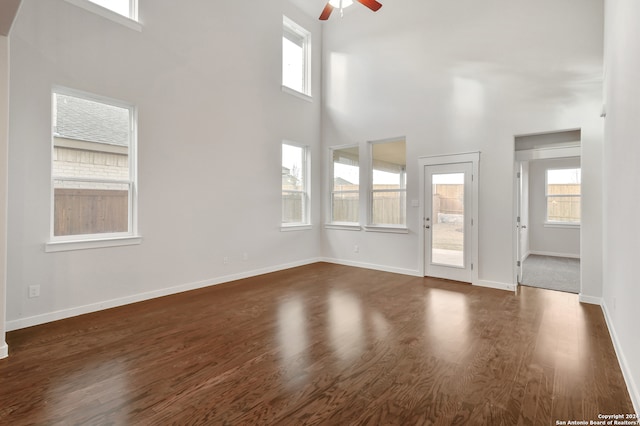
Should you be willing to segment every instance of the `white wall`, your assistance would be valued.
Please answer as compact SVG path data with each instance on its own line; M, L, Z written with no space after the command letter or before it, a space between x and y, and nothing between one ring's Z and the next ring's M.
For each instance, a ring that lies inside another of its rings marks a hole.
M186 6L172 1L140 0L141 34L62 0L25 0L11 32L9 211L8 326L16 328L86 311L313 260L319 257L321 152L320 147L320 23L286 2L217 2L192 0ZM45 254L43 247L50 233L51 86L60 85L126 101L139 106L139 226L143 241L141 245ZM312 231L280 232L281 141L285 139L310 145L312 158ZM313 32L313 103L281 92L281 45L283 13ZM27 299L28 285L41 285L41 297ZM222 257L229 257L231 262L224 265Z
M8 349L5 342L6 320L6 303L7 247L7 196L8 142L8 119L9 113L8 109L9 99L8 89L9 83L9 45L8 38L0 35L0 358L8 356Z
M409 235L319 229L326 217L319 195L326 198L329 178L320 160L332 146L406 135L408 148L409 200L418 200L418 156L480 150L480 279L506 286L512 284L514 263L513 188L513 135L583 128L583 167L583 179L599 180L601 108L602 0L506 4L500 0L433 3L409 0L401 5L387 4L375 15L358 4L324 25L324 86L314 81L313 94L325 93L321 128L318 95L311 104L280 92L280 36L282 12L313 31L315 76L320 74L320 26L316 16L305 16L287 2L263 4L193 2L183 11L170 2L141 1L142 34L125 28L60 0L45 2L25 1L12 34L12 55L9 214L9 319L16 328L57 311L110 305L112 300L130 300L141 294L153 295L172 287L201 283L314 259L321 255L335 260L410 273L418 272L418 207L408 207ZM144 239L140 246L45 254L42 248L49 235L50 90L53 83L133 102L140 107L140 229ZM310 144L313 157L313 231L279 233L279 148L282 138ZM588 296L600 297L600 209L585 211L583 229L592 244L582 250L594 281L585 287ZM601 194L597 189L583 195L583 203L601 206ZM26 299L28 285L41 284L42 297ZM178 160L182 167L167 174L168 167ZM232 258L231 265L222 265L224 255Z
M561 159L536 160L529 163L529 213L529 219L530 251L535 254L555 255L580 258L580 228L569 228L549 227L545 226L547 203L545 192L546 178L546 170L550 168L580 168L580 158L565 158Z
M640 250L640 229L635 225L640 207L640 170L638 166L640 147L637 140L640 133L640 81L638 77L640 71L640 29L638 22L640 15L640 3L635 0L606 0L605 63L605 99L607 113L605 131L604 168L604 285L603 295L605 311L636 411L640 413L640 341L637 327L640 292L637 267Z
M419 156L480 151L480 231L479 276L481 281L501 284L505 287L513 284L514 252L514 135L582 128L587 145L583 150L586 157L600 156L601 135L603 2L599 0L583 0L522 2L488 1L427 2L420 0L407 0L400 3L388 3L375 14L357 6L346 11L343 19L330 20L324 30L324 91L323 142L325 147L405 135L407 140L408 200L419 200L417 160ZM418 256L419 208L408 207L409 235L391 235L366 232L328 231L324 241L325 256L355 263L372 264L418 272L421 260ZM596 270L594 282L587 286L588 295L601 296L599 248L586 254L593 262L585 267ZM597 240L600 235L600 212L586 211L584 231ZM585 171L586 176L600 177L597 161L586 158L583 164L594 169ZM584 194L585 202L600 205L602 194L596 190ZM361 247L359 254L352 250L356 243Z

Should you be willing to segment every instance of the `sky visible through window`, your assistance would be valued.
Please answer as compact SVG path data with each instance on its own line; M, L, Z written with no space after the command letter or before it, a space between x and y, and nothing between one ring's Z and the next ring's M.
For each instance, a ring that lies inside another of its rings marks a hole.
M346 181L352 184L359 184L359 167L352 166L339 163L334 163L334 178L341 178Z
M303 66L304 58L302 46L296 44L285 37L283 37L283 85L300 92L303 92Z
M89 0L92 2L115 12L122 15L127 17L131 17L130 14L130 0Z
M441 185L445 184L460 185L464 184L464 173L447 173L443 174L434 174L432 178L432 183L435 185Z
M394 173L373 169L373 185L396 185L400 184L400 173Z
M551 169L547 171L547 183L551 185L554 184L581 184L581 169L577 168L578 169Z
M359 184L359 177L360 172L358 167L356 167L339 163L334 163L334 177L339 177L352 184ZM378 170L373 170L373 178L374 184L381 184L385 185L390 184L399 184L399 173L394 173Z
M295 177L299 179L303 179L302 173L303 169L303 148L291 145L283 144L282 147L282 166L288 169L290 174Z

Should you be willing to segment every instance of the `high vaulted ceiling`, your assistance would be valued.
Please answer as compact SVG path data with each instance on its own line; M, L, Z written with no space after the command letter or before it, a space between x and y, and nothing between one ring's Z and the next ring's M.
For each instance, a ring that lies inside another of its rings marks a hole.
M297 6L303 11L311 16L320 15L321 12L327 1L328 0L291 0L291 2Z
M318 18L326 4L327 4L328 0L290 0L291 3L295 5L308 15L312 17ZM357 7L349 7L345 9L344 13L346 14L351 13L355 10L356 11L360 10L360 8L356 6ZM382 0L382 4L384 1Z
M0 0L0 35L4 36L8 35L17 12L21 2L21 0Z

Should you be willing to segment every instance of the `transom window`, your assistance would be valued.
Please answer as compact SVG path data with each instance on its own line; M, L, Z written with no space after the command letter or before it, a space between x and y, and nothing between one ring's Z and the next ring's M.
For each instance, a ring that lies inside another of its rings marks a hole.
M580 224L581 218L581 168L568 168L566 169L548 169L546 172L546 183L547 215L546 219L547 223L556 224Z
M136 112L134 106L67 89L58 89L53 92L52 183L52 241L87 239L103 239L109 237L134 235L135 184L135 120Z
M310 63L311 41L311 33L284 15L283 20L282 55L282 82L283 88L287 88L311 97L311 80Z
M309 157L308 148L287 143L282 143L282 224L284 227L306 225L310 224L309 213L309 205L310 201L309 190Z

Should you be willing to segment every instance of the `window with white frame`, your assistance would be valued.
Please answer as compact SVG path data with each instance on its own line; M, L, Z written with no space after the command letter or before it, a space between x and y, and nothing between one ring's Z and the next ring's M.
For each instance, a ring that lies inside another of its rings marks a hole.
M67 2L115 22L137 31L142 31L142 27L138 19L138 0L66 0Z
M283 20L282 55L282 84L284 88L287 88L311 97L311 70L310 66L311 40L311 33L284 15Z
M134 106L73 90L60 88L54 90L52 97L53 128L52 147L52 216L51 234L53 241L101 239L134 235L136 194L135 166L136 138L135 131L136 110Z
M546 169L546 185L545 192L547 203L547 213L546 222L552 224L580 224L581 218L581 168L566 168L564 169Z
M89 1L124 16L137 21L137 0L89 0Z
M355 224L359 223L359 202L360 198L359 193L360 189L359 180L360 167L359 162L359 150L358 146L341 148L335 148L331 150L332 154L331 187L331 223L340 223Z
M400 140L370 143L371 149L371 179L370 212L369 224L375 226L383 226L402 227L406 226L406 143L404 139Z
M307 225L310 223L309 214L309 206L310 202L309 189L309 153L307 147L299 146L288 143L282 143L282 226L292 226Z

